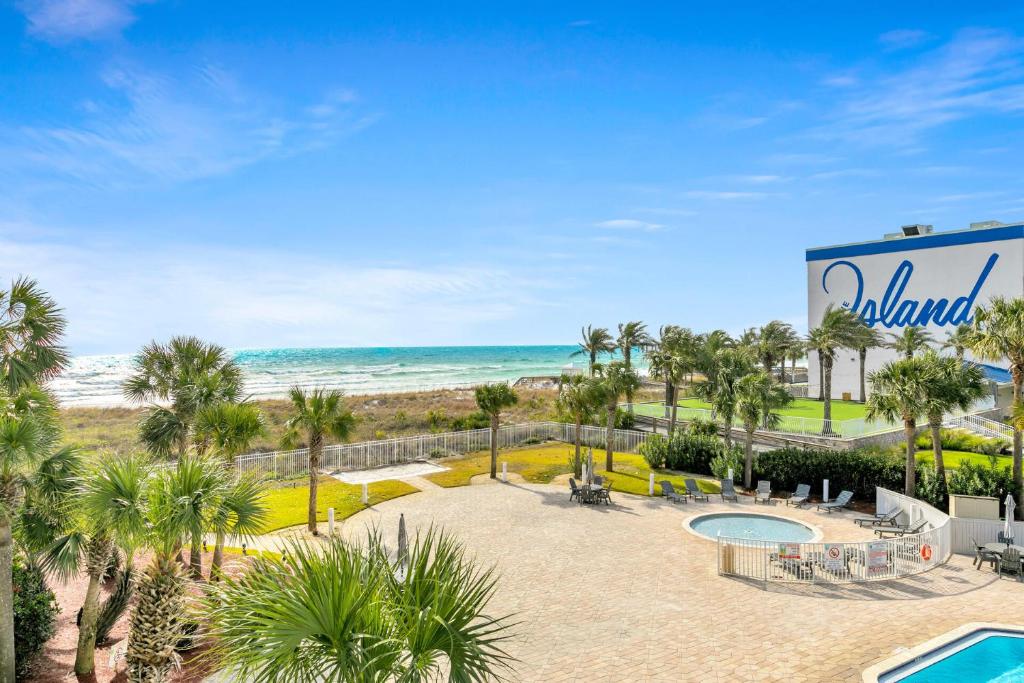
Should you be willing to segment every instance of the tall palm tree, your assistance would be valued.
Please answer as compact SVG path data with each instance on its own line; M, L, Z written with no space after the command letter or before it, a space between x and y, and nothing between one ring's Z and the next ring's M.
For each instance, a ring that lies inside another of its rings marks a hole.
M786 361L792 357L795 351L803 352L803 340L792 326L787 325L782 337L780 347L781 352L779 357L780 371L779 381L786 384Z
M639 321L632 321L624 324L620 323L618 327L618 335L616 343L623 356L623 362L626 369L632 369L632 353L634 349L649 347L654 341L647 332L645 324ZM633 413L633 393L638 387L630 387L626 393L626 400L629 412Z
M167 344L149 343L133 360L133 373L123 382L122 389L125 398L134 403L149 403L140 424L140 438L153 453L160 455L183 455L193 439L193 425L196 415L204 409L222 402L239 402L242 391L242 371L221 346L204 342L196 337L173 337Z
M926 413L931 433L936 473L942 500L946 500L947 493L941 434L941 429L944 416L955 410L966 410L986 394L986 385L983 371L977 365L964 363L956 357L941 357L930 349L922 358L930 368L930 376L926 386Z
M648 355L649 366L648 371L651 377L663 379L665 387L665 397L664 401L665 411L664 417L668 417L670 408L675 399L673 392L674 387L670 379L658 373L653 367L652 356L659 353L663 361L674 353L678 353L682 347L684 336L688 334L692 337L692 332L676 325L664 325L659 330L659 338L652 342Z
M659 348L648 356L649 366L649 372L652 377L660 378L665 382L667 389L666 394L671 396L669 429L668 434L674 433L677 419L678 401L678 391L688 372L692 370L693 364L689 356L684 353L681 347L672 345Z
M989 304L976 309L971 333L969 337L969 348L979 359L997 362L1008 361L1012 382L1014 407L1021 404L1024 381L1024 298L1009 299L999 296L992 298ZM1024 473L1022 469L1022 431L1014 427L1012 467L1015 491L1019 501L1024 491ZM1024 506L1018 506L1017 513L1020 518Z
M9 289L0 291L0 378L8 394L14 394L24 387L35 384L40 384L56 376L68 365L69 356L61 342L67 324L61 310L53 299L33 280L22 277L13 281Z
M582 339L579 345L579 349L571 354L572 357L583 355L588 356L588 371L591 376L600 353L611 353L616 347L612 337L606 328L594 328L589 325L581 330Z
M436 680L467 681L503 680L514 660L502 648L513 632L507 616L495 616L488 607L498 587L494 569L481 569L454 537L433 530L416 538L404 567L396 567L379 537L371 535L367 543L358 545L335 539L316 549L299 542L288 548L288 561L269 556L257 557L247 571L213 586L204 601L209 620L212 654L218 667L245 681L421 681Z
M928 387L935 369L923 357L913 357L890 362L878 370L869 374L869 379L872 389L866 404L866 415L868 419L881 418L891 422L902 421L905 426L906 454L905 495L915 496L916 476L916 448L917 418L928 410Z
M231 461L239 455L248 451L256 439L266 436L267 432L266 424L262 413L257 405L246 402L240 403L218 403L203 409L196 416L194 429L199 453L205 453L209 448Z
M579 375L563 376L563 384L557 400L559 410L571 417L575 428L574 434L575 454L573 461L574 475L578 477L582 476L582 456L581 452L582 424L590 419L600 402L600 396L595 389L595 381L591 378L585 378Z
M639 376L623 362L614 361L606 365L596 367L596 374L599 379L598 386L605 405L606 413L606 470L610 472L614 470L613 463L613 457L615 438L615 421L619 397L624 394L628 395L637 389L641 384Z
M694 364L696 368L705 378L705 383L714 383L715 368L718 361L718 352L724 349L731 348L743 347L726 332L719 329L699 335L695 343L694 356Z
M707 381L697 386L698 395L704 400L712 405L715 415L722 420L724 438L727 447L731 447L733 421L736 411L737 400L736 387L739 380L754 371L754 363L753 348L738 346L734 348L722 348L715 355L713 363L706 371Z
M862 319L858 319L859 324L854 330L854 347L857 350L859 359L859 402L863 404L866 400L866 362L867 354L870 349L879 347L882 344L880 336L877 331L867 325Z
M778 320L773 320L761 327L757 334L756 353L766 372L771 373L777 362L781 365L780 381L783 381L786 352L789 346L797 336L791 325Z
M170 491L178 504L178 513L181 523L185 525L190 546L189 568L192 579L198 580L202 578L202 544L204 535L208 528L210 518L214 511L216 500L228 480L228 473L222 464L200 455L187 454L177 461L173 476L169 482Z
M858 317L848 309L836 307L829 304L824 312L819 326L811 330L808 335L807 345L818 354L821 392L820 397L823 402L823 433L831 434L831 388L832 372L836 355L840 348L855 348L857 335L862 324Z
M495 384L478 386L475 390L475 397L478 408L489 418L491 430L490 449L491 453L490 478L495 480L497 469L498 435L500 423L500 416L502 411L518 403L518 396L512 387L504 383Z
M210 576L213 581L219 580L226 538L230 536L247 540L263 531L268 512L264 499L266 494L266 486L260 479L253 477L241 477L226 481L217 494L212 504L208 519L208 527L215 537L215 545L211 563Z
M317 524L317 486L325 437L331 436L343 441L349 438L355 426L355 418L342 401L343 394L339 391L316 388L309 391L297 386L289 389L289 398L292 403L292 415L286 422L287 431L284 440L286 447L297 444L300 433L304 433L307 439L309 455L309 484L308 529L311 534L318 535Z
M962 323L947 333L946 341L942 345L943 349L953 350L957 359L963 361L966 350L970 349L972 329L970 324Z
M791 367L790 382L795 384L796 378L796 372L797 362L805 357L807 349L805 341L798 336L791 342L787 348L787 359L791 361Z
M773 429L779 425L780 417L774 410L785 406L791 401L791 397L785 387L778 383L768 371L763 370L744 375L735 382L735 397L736 411L742 420L746 434L745 451L744 486L750 489L752 482L753 448L753 435L759 425L766 429Z
M934 343L934 337L926 328L914 326L906 326L900 334L888 334L889 340L888 347L903 355L907 359L911 358L919 352L926 350L930 345Z

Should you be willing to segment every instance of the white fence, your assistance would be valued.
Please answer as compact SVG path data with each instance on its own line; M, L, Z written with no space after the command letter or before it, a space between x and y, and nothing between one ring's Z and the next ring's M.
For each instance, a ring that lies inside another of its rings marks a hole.
M974 555L977 546L998 541L998 534L1004 530L1005 521L951 517L952 543L953 553ZM1016 544L1020 545L1024 540L1024 522L1018 521L1011 521L1011 531Z
M718 570L720 574L768 582L809 583L846 583L894 579L924 572L947 561L952 551L950 517L923 502L877 487L876 492L877 509L881 512L901 508L903 523L924 518L929 522L929 528L921 533L895 538L856 542L783 543L718 537Z
M427 459L490 450L491 429L484 429L421 435L384 440L324 446L321 467L323 471L332 472L369 469ZM275 479L297 476L308 472L308 448L251 454L238 457L235 462L239 474L264 476ZM575 442L575 425L556 422L536 422L501 426L498 431L498 448L519 445L530 442L551 440L570 443ZM627 430L614 430L614 449L623 452L635 451L648 437L649 433ZM583 425L581 429L581 442L587 446L604 448L608 432L605 428Z
M951 417L944 422L945 427L965 429L988 437L1004 439L1009 441L1013 440L1013 429L1007 424L978 415L966 415L955 417Z

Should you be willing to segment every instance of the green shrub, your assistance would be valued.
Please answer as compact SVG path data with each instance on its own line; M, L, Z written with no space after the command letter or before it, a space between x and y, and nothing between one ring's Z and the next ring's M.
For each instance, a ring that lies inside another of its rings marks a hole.
M617 429L633 429L635 426L635 416L627 411L620 408L617 408L616 412L615 425Z
M939 509L946 509L946 505L940 490L938 477L934 466L930 463L918 464L916 468L916 478L915 497Z
M490 426L490 420L487 415L480 411L476 411L463 416L450 419L449 424L452 431L462 431L486 428Z
M941 429L940 433L941 443L944 449L972 452L989 455L994 455L1009 452L1011 445L1009 441L997 438L989 438L961 429ZM933 446L931 432L927 430L919 435L915 441L919 449L931 450Z
M980 465L962 461L959 468L955 470L947 470L947 482L949 494L995 497L1002 503L1008 493L1014 490L1011 469L1007 467L999 467L994 456L990 458L990 465Z
M754 479L766 479L771 481L774 489L793 490L800 483L810 484L813 491L820 491L822 480L829 479L831 495L845 489L852 491L858 499L874 500L876 485L893 490L902 490L904 479L904 459L898 456L860 451L833 451L821 449L801 449L789 447L760 454L754 462Z
M654 434L647 438L645 442L641 444L638 450L648 466L652 469L661 469L665 464L668 446L668 442L666 438L659 434Z
M739 481L743 477L744 461L744 453L738 446L734 446L732 449L727 451L723 449L723 452L713 457L710 464L711 471L714 476L721 480L727 479L730 467L733 471L733 478L734 483Z
M12 564L15 647L15 659L18 679L28 677L33 660L56 631L56 618L59 611L55 594L47 586L42 571L36 566L29 563L22 557L16 556Z
M719 433L719 427L714 421L706 418L696 417L689 424L686 430L688 434L700 437L717 437Z

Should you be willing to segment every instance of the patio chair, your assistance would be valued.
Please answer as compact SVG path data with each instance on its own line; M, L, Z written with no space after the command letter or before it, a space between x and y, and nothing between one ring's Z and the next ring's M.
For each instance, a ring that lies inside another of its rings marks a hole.
M971 537L971 543L976 549L975 557L972 563L979 571L984 562L988 562L993 569L996 569L996 564L1001 558L1000 554L987 549L984 545L979 545L974 537Z
M600 486L603 485L604 481L604 477L600 475L593 475L592 479L592 483Z
M804 484L799 484L796 489L786 500L787 506L793 505L800 507L808 501L810 494L810 485Z
M699 487L696 481L690 477L684 480L685 487L686 485L687 494L695 500L703 499L705 501L709 501L709 497Z
M997 541L1000 543L1004 543L1011 546L1014 542L1013 536L1007 537L1003 531L999 531L997 535Z
M754 500L755 503L762 502L766 504L771 504L771 488L770 481L766 480L759 480L758 482Z
M896 508L880 516L875 516L868 518L859 518L852 520L859 526L866 527L885 527L889 526L896 527L898 524L897 519L902 512L901 508Z
M582 502L582 493L575 480L576 479L569 477L570 495L570 503L575 497L578 502Z
M602 488L593 492L595 497L598 502L602 501L609 505L610 505L611 482L605 479Z
M660 483L663 496L675 503L681 502L686 504L687 500L686 495L682 495L677 492L671 482L663 479Z
M720 481L721 489L721 496L723 501L730 500L734 502L738 502L738 496L731 479L723 479Z
M901 537L923 531L928 522L927 520L922 518L913 524L909 525L899 526L891 528L881 528L875 529L875 533L879 538L894 537Z
M823 509L830 513L835 509L842 509L849 505L853 497L853 492L843 489L834 501L830 502L824 502L820 503L816 506L816 510L821 510Z
M1001 554L998 566L998 571L1000 579L1004 571L1016 574L1017 581L1021 581L1021 556L1018 550L1012 546L1008 546Z

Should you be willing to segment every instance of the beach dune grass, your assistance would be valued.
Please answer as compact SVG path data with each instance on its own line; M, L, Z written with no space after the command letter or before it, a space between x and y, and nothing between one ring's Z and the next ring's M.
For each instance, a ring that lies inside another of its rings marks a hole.
M263 533L303 524L307 521L309 486L298 482L290 482L275 486L266 493L265 501L269 511ZM362 487L343 483L329 476L321 476L318 483L317 520L321 522L326 521L328 508L335 508L335 519L340 521L366 508L361 501ZM415 492L420 489L401 481L387 480L369 484L368 489L370 506L375 504Z
M569 458L574 450L573 444L557 443L525 448L505 449L499 452L499 465L507 463L509 473L518 473L526 482L548 484L557 476L571 473ZM615 471L610 473L604 471L605 449L594 448L593 453L596 473L609 478L613 490L640 495L648 495L649 476L653 471L657 481L664 479L672 482L677 488L682 487L686 475L665 470L651 470L640 455L634 453L614 452ZM443 487L455 487L469 485L473 476L489 473L489 452L481 452L444 460L438 464L448 467L447 471L426 475L427 479ZM702 490L708 493L720 493L720 486L716 481L694 476ZM660 487L656 487L655 495L660 495Z

